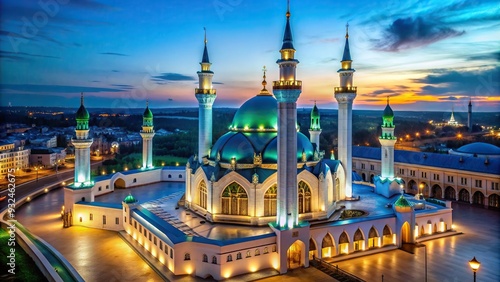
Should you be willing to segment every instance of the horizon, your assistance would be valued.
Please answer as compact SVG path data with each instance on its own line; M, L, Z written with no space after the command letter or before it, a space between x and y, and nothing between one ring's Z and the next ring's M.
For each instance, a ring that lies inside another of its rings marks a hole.
M237 108L261 90L262 66L266 65L268 83L278 78L278 68L275 62L278 58L285 24L286 1L226 1L183 3L144 3L139 11L134 1L71 1L46 8L35 2L25 3L7 0L1 4L0 61L3 71L0 75L0 107L17 106L78 108L81 91L85 94L85 106L91 109L104 104L109 108L144 108L147 100L152 108L196 108L197 102L194 94L204 42L204 26L207 30L208 50L214 76L213 87L218 90L214 108ZM334 3L323 0L312 3L291 0L291 25L298 64L297 79L303 80L303 92L298 101L298 108L309 108L316 101L320 109L338 109L332 89L339 85L338 70L345 41L346 23L349 23L349 41L354 70L354 86L358 86L358 94L353 105L354 110L383 110L387 96L394 111L466 112L468 103L472 98L473 112L498 112L500 108L499 74L500 66L500 44L494 38L500 38L500 10L495 1L465 2L457 0L429 1L424 5L415 0L407 2L395 1L379 3L363 0L352 3Z

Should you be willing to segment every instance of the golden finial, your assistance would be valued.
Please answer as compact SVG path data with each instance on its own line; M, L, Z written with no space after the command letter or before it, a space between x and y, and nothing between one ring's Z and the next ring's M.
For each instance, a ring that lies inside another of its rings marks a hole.
M268 95L269 93L267 89L266 88L267 83L266 80L266 73L267 71L266 66L263 66L263 70L262 68L263 74L263 80L262 82L263 88L260 92L261 95Z
M349 25L347 22L346 27L346 34L345 38L348 39L349 38L348 29Z
M204 40L205 46L207 43L207 37L206 33L206 29L204 26Z
M291 14L290 11L290 0L288 0L287 3L287 10L286 17L289 18Z

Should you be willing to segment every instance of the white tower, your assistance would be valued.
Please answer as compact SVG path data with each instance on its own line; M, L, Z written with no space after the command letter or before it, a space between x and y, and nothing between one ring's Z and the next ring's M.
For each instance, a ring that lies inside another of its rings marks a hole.
M345 198L352 198L352 105L357 93L357 88L353 84L353 74L355 71L351 66L352 61L350 54L348 38L348 24L346 27L346 39L344 51L341 63L341 67L338 71L340 78L340 87L335 87L334 89L335 97L338 102L338 158L344 167L345 173Z
M152 152L153 146L153 138L155 134L153 123L153 115L149 107L147 101L146 106L143 116L143 121L142 130L139 132L143 140L143 149L142 153L143 157L142 168L153 168L153 156Z
M383 114L382 133L379 139L381 146L381 166L382 164L381 173L381 178L394 178L394 146L397 140L397 139L394 135L394 131L395 127L393 122L394 116L393 111L389 104L389 97L387 97L387 104L384 110Z
M316 150L319 154L320 150L320 135L322 131L321 129L320 122L320 114L315 102L314 106L311 112L311 120L309 132L310 136L310 142L314 144L316 144Z
M288 8L286 15L287 18L282 47L280 51L282 58L276 61L279 66L280 72L279 80L273 82L273 93L278 103L278 158L277 185L278 189L277 198L277 213L276 222L279 227L287 227L291 228L298 224L298 192L296 174L297 176L297 117L296 102L301 93L301 88L302 82L296 80L296 67L299 61L294 58L295 51L293 44L292 36L289 19L291 15Z
M82 92L81 97L81 105L76 114L76 119L77 125L75 131L77 136L71 140L72 143L75 148L75 158L74 181L74 187L82 187L91 186L90 154L90 147L93 143L93 139L89 137L89 114L84 105L84 98Z
M212 145L212 106L216 98L216 91L212 86L213 71L210 70L211 62L210 64L207 48L207 43L206 30L204 42L205 44L201 64L201 71L197 72L199 79L199 87L195 89L195 95L199 103L199 128L198 151L198 159L201 164L204 156L207 156Z

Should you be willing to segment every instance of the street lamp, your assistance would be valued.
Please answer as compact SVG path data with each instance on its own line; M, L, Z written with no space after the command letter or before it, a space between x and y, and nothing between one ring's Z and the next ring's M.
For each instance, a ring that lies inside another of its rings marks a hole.
M476 260L475 255L472 260L469 261L469 264L472 270L473 270L474 276L474 282L476 282L476 273L480 266L480 262Z

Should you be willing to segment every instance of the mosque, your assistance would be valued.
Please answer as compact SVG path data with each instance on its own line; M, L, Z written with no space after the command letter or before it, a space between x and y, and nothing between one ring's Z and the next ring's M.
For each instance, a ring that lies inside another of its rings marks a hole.
M93 141L89 136L89 115L84 106L83 96L76 117L76 136L72 141L75 147L75 183L64 187L64 226L78 225L124 232L129 240L135 240L170 270L175 275L192 275L219 280L266 269L276 269L280 274L297 267L308 267L310 260L329 258L337 260L376 253L398 248L405 244L448 235L452 232L452 210L450 201L429 200L402 193L402 180L394 175L394 115L388 101L382 117L381 155L382 169L373 186L353 184L352 139L352 106L358 90L353 83L354 72L349 47L349 34L346 28L345 44L339 72L340 82L334 89L334 96L338 103L338 159L326 158L319 145L321 130L319 109L315 105L311 113L310 138L298 132L296 102L301 93L302 83L296 76L296 68L299 62L296 58L291 29L291 13L288 7L282 47L279 60L279 80L272 82L272 91L268 90L265 70L260 92L241 106L236 113L228 131L212 144L212 106L218 94L212 86L212 75L206 37L199 74L199 85L195 92L199 107L199 150L187 163L185 169L152 166L152 142L155 134L152 111L147 106L143 116L143 125L140 133L143 139L143 165L141 169L122 172L90 179L90 147ZM136 198L130 194L121 203L109 204L96 201L97 196L111 192L116 188L126 188L160 182L185 182L185 193L139 205ZM218 230L233 230L230 236L215 237L201 234L191 223L181 221L192 213L202 218L204 224ZM246 232L242 230L259 230L259 232Z

